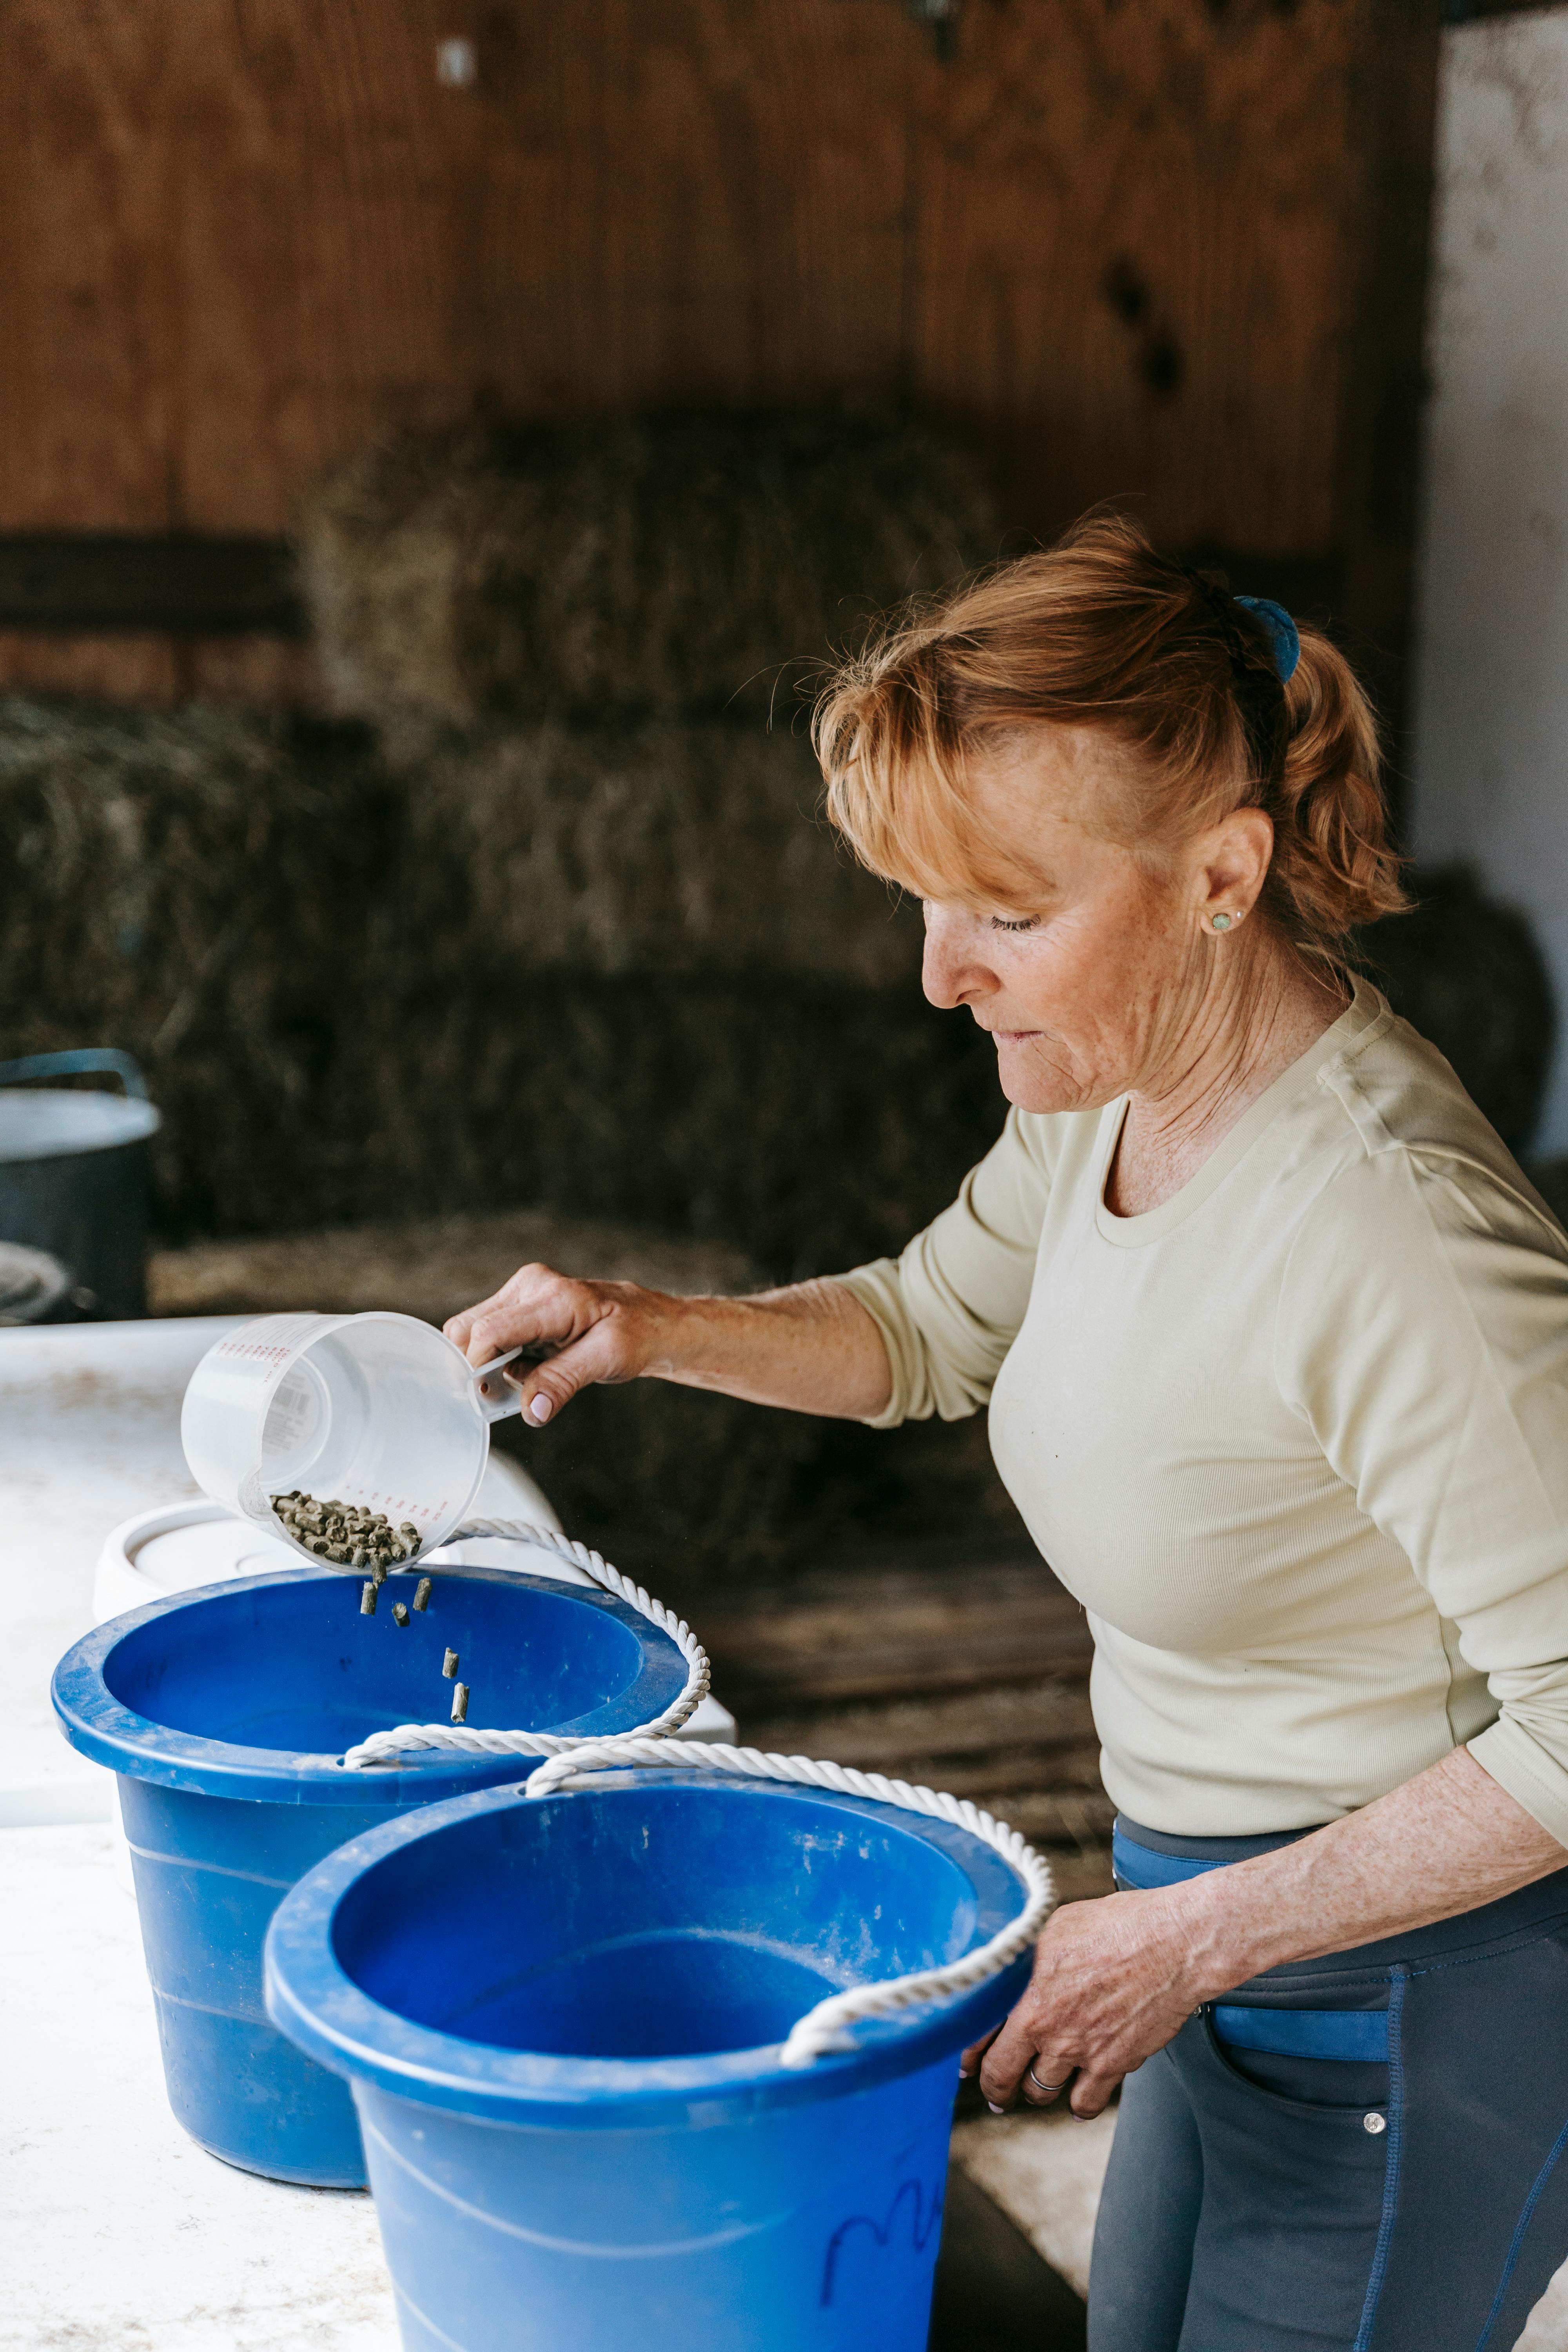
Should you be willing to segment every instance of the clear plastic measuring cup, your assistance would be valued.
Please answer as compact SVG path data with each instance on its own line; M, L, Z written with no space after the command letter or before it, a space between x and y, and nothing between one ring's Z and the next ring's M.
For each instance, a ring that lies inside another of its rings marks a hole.
M259 1318L221 1339L202 1360L187 1385L182 1414L182 1441L191 1473L209 1497L294 1546L313 1565L337 1566L304 1550L271 1510L272 1496L297 1489L386 1515L395 1526L410 1522L419 1532L421 1554L441 1544L462 1522L479 1488L488 1461L489 1423L519 1410L519 1392L500 1378L500 1359L477 1371L440 1332L414 1318L390 1311L351 1315L289 1314Z

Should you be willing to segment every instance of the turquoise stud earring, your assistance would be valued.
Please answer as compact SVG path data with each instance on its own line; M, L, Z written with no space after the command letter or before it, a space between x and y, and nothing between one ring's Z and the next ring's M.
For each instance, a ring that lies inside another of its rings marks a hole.
M1235 919L1229 914L1222 912L1215 915L1211 919L1211 927L1214 931L1220 932L1227 931L1232 926Z

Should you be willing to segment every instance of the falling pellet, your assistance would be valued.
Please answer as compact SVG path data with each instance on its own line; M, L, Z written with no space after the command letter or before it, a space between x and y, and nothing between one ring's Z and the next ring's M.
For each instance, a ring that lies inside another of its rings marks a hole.
M450 1720L457 1725L466 1720L468 1699L468 1689L466 1684L458 1682L454 1688Z
M374 1580L366 1580L362 1589L361 1613L369 1616L374 1615L376 1611L376 1601L377 1587Z
M450 1679L456 1676L459 1663L458 1653L448 1647L445 1653L442 1673L445 1677Z
M432 1580L427 1576L421 1579L416 1590L413 1605L416 1610L422 1612L426 1611L432 1590Z
M399 1601L394 1604L393 1613L395 1622L400 1626L406 1626L409 1622L409 1612L406 1606Z

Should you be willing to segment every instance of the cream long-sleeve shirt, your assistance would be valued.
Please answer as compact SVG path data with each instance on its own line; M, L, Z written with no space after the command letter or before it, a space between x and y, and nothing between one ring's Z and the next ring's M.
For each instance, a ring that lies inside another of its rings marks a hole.
M1126 1103L1079 1115L1010 1114L1001 1139L948 1209L901 1254L839 1277L877 1320L892 1370L892 1400L875 1425L988 1408L994 1457L1043 1555L1088 1612L1096 1646L1091 1692L1108 1794L1132 1819L1171 1834L1254 1834L1321 1824L1389 1791L1460 1744L1550 1832L1568 1846L1568 1242L1440 1055L1362 984L1347 1013L1247 1111L1187 1186L1150 1213L1122 1219L1104 1206L1105 1176Z

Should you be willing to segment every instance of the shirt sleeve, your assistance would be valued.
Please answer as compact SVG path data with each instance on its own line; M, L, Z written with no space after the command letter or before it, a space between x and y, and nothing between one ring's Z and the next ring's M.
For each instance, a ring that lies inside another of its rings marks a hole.
M884 1340L893 1382L889 1405L868 1426L890 1429L908 1419L965 1418L984 1405L1026 1310L1050 1183L1054 1121L1013 1110L993 1151L968 1174L956 1200L894 1259L881 1259L836 1278L868 1310Z
M1470 1665L1486 1676L1499 1716L1468 1743L1478 1762L1552 1836L1568 1847L1568 1242L1520 1178L1458 1155L1392 1143L1347 1167L1326 1186L1294 1243L1279 1306L1275 1359L1282 1394L1307 1418L1329 1461L1378 1528L1400 1545Z

